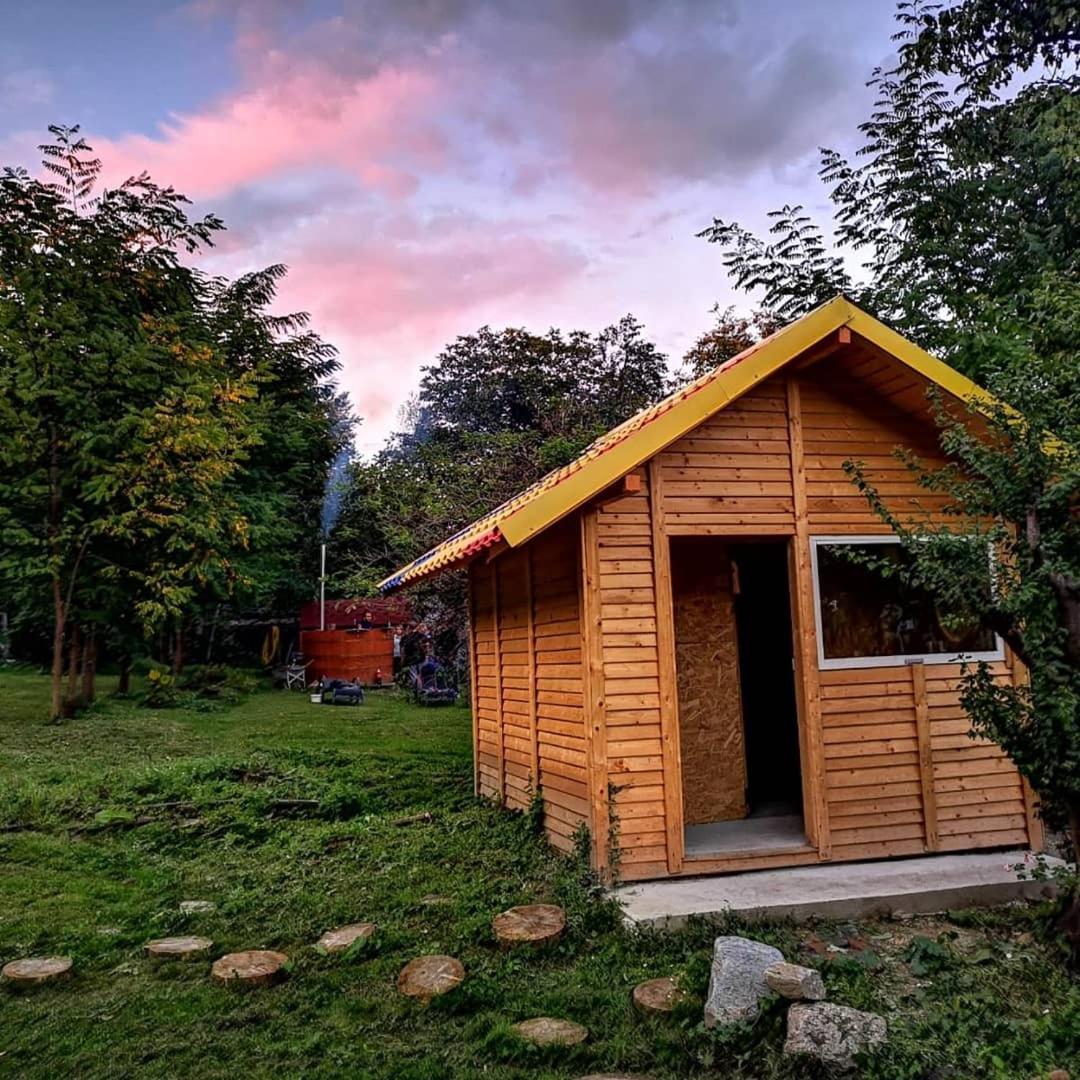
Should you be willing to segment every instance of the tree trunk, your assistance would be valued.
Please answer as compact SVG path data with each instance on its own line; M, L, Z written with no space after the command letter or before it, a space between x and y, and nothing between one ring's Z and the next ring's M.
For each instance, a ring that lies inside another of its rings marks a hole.
M184 663L184 627L182 621L178 621L175 628L173 653L171 670L173 675L178 675L183 671Z
M53 584L54 630L53 634L51 676L50 719L55 722L62 718L63 712L62 688L63 684L63 654L65 627L65 609L63 601L61 581L58 574L53 574Z
M125 652L119 657L119 676L117 694L126 695L130 693L132 661L131 655Z
M66 699L64 706L64 715L68 717L73 715L79 703L78 688L79 672L81 656L81 639L78 626L73 623L68 636L68 659Z
M97 645L95 628L91 626L84 641L82 663L82 681L81 700L84 705L89 705L95 700L96 692L96 671Z
M53 647L51 670L51 698L50 702L51 720L56 723L63 717L62 683L63 675L63 654L66 614L61 575L59 568L59 527L61 506L59 444L54 427L50 423L49 444L48 548L52 558L53 614L54 618Z

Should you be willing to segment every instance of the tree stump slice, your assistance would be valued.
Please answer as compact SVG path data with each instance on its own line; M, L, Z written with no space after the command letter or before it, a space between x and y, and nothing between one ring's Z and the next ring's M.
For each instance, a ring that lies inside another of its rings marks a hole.
M566 924L565 913L561 907L543 904L535 904L511 908L493 918L493 929L496 937L503 948L521 944L529 944L538 948L558 940L564 932Z
M287 961L287 956L279 952L267 950L252 950L228 954L218 959L212 966L211 972L213 980L221 985L266 986L271 985L284 976L283 968Z
M73 962L69 957L30 957L12 961L5 965L0 973L6 982L25 987L38 985L65 977L70 973Z
M584 1042L588 1037L588 1030L583 1026L568 1020L548 1017L538 1017L515 1024L512 1029L523 1039L539 1047L556 1046L576 1046Z
M643 982L635 987L632 994L633 1003L642 1012L648 1015L663 1015L671 1013L676 1006L687 997L685 992L680 989L673 978L664 977Z
M144 947L148 956L157 959L164 959L175 958L184 959L203 955L209 952L213 945L212 939L195 936L179 936L148 941Z
M459 961L452 957L444 955L425 955L410 961L399 974L397 981L397 989L404 995L427 1001L453 989L464 980L465 970Z
M317 947L328 953L337 953L347 951L356 941L370 938L375 933L376 925L369 922L363 922L335 928L324 933L317 943Z

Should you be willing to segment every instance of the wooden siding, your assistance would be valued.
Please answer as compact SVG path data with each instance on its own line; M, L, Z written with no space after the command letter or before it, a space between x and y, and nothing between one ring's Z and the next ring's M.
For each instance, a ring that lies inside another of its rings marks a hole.
M810 541L814 536L887 532L842 470L845 459L860 460L895 510L938 518L941 501L922 492L890 451L903 444L932 464L941 460L932 428L912 411L918 395L905 386L907 412L852 376L879 377L879 361L852 350L800 372L779 374L681 439L636 472L635 490L614 489L526 545L471 569L477 786L480 793L523 807L539 773L551 842L567 850L582 822L592 828L597 865L616 864L623 880L946 851L1041 843L1031 796L1000 749L972 738L958 699L959 665L921 665L819 671L809 585ZM684 860L682 779L675 680L669 540L670 536L790 536L806 825L813 847L772 854ZM1011 679L1009 665L1000 664L996 676Z
M545 823L550 841L562 850L571 850L573 833L589 814L585 749L583 682L576 521L554 527L528 547L505 554L491 563L475 562L470 573L473 651L474 721L478 794L502 800L508 807L524 809L539 785L545 802Z
M794 526L794 509L784 387L782 379L774 379L761 385L675 443L658 456L663 484L663 507L668 535L765 535L776 532L790 533Z
M668 872L660 679L651 520L648 485L642 473L640 491L599 505L596 532L598 546L604 691L607 724L606 765L612 796L613 833L618 845L619 874L627 878L662 876Z

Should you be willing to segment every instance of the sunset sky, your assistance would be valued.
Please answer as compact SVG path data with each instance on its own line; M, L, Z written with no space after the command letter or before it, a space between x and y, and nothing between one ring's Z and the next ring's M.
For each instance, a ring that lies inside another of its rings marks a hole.
M397 408L443 343L484 324L597 329L632 311L674 362L710 322L710 306L731 301L717 250L693 235L718 215L760 227L767 210L787 202L822 203L815 175L819 145L849 146L872 98L864 80L890 53L893 0L357 0L343 3L264 0L1 2L4 32L0 40L0 163L33 165L48 122L80 123L114 180L144 169L225 218L230 230L202 264L229 275L272 262L289 264L282 304L311 311L316 329L341 350L344 383L364 419L359 444L370 451L393 426Z

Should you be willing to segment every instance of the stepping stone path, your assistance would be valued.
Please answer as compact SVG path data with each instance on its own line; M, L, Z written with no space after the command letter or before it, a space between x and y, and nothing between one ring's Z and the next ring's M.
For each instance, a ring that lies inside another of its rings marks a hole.
M316 947L329 954L343 952L349 949L356 941L369 938L375 933L376 925L368 921L344 926L327 931L316 943Z
M546 1017L539 1017L515 1024L512 1029L524 1040L538 1046L574 1046L583 1043L588 1037L588 1030L581 1025L562 1019Z
M715 939L708 994L704 1010L705 1026L711 1028L719 1024L726 1024L755 1019L759 1012L761 1000L767 997L770 991L765 979L765 971L771 965L784 962L784 957L778 949L763 943L737 936L722 936Z
M32 957L12 961L5 965L0 973L6 983L26 987L38 985L64 977L70 973L73 961L67 957Z
M228 954L218 959L212 966L211 973L215 982L224 985L257 987L271 985L284 976L284 966L288 959L286 955L279 952L267 950L252 950Z
M216 905L213 901L199 900L180 901L179 907L180 913L186 915L205 914L209 914L216 911Z
M675 1006L687 997L685 992L680 990L673 978L663 977L644 982L635 987L632 994L633 1003L641 1011L650 1015L670 1014Z
M885 1018L849 1007L822 1002L810 1004L795 1004L789 1009L787 1020L787 1035L783 1049L784 1055L804 1055L814 1058L828 1070L839 1072L851 1071L855 1066L854 1055L884 1043L887 1037L887 1026Z
M511 947L518 944L529 944L538 947L557 941L565 931L566 917L562 908L554 905L532 904L512 908L496 916L493 920L493 928L496 938L503 947Z
M148 941L144 948L148 956L159 959L174 958L186 959L195 956L201 956L209 952L213 944L212 940L207 938L194 936L179 936Z
M399 974L397 981L397 989L404 995L428 1001L455 988L464 980L465 971L461 963L453 957L435 954L418 957L408 963Z
M765 971L765 980L770 989L785 998L798 1001L820 1001L825 999L826 991L820 973L813 969L790 963L780 962L769 966Z

